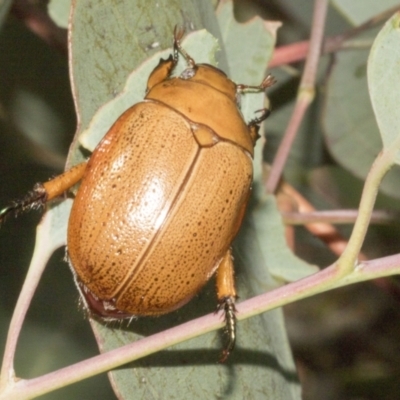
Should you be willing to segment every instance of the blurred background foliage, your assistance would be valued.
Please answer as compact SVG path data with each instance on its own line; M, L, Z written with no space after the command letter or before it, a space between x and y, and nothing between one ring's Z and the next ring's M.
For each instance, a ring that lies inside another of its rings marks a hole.
M305 400L400 399L400 314L399 310L400 288L397 279L391 278L343 288L298 302L285 308L286 322ZM47 1L0 1L0 206L28 191L34 182L44 181L62 171L68 149L74 134L76 122L69 81L66 48L66 30L59 28L55 39L47 43L37 35L28 15L47 13ZM324 56L320 65L317 97L305 119L285 171L285 178L305 195L318 209L356 208L366 172L381 146L366 91L365 68L369 47L379 27L354 38L355 49ZM53 255L28 314L18 349L16 362L18 371L23 377L35 376L96 354L98 350L82 312L71 312L71 304L78 308L77 293L64 259L64 249ZM4 344L9 321L31 257L35 235L35 227L40 219L40 213L29 213L19 218L11 218L0 229L0 346ZM278 46L309 39L313 0L294 1L286 0L235 1L235 17L243 23L256 14L265 19L282 21L283 25L278 34ZM289 118L301 74L303 62L272 69L278 81L269 94L273 112L266 125L267 146L265 152L265 159L271 162ZM343 33L397 3L393 1L362 1L346 2L337 0L330 4L325 35L331 36ZM399 225L371 226L363 251L372 258L399 252ZM110 399L115 397L105 376L99 376L48 395L47 399L95 398ZM296 253L307 261L322 266L329 265L336 258L321 241L312 237L305 229L297 228ZM386 180L376 206L381 208L398 209L398 170L394 170ZM343 236L349 235L350 227L340 227ZM35 348L41 341L45 343L46 350Z

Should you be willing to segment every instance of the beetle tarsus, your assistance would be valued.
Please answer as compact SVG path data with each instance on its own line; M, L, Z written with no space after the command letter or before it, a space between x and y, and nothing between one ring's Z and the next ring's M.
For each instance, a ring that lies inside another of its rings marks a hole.
M237 84L236 88L238 93L243 93L249 91L262 91L276 83L275 79L272 75L268 74L261 83L260 85L253 85Z
M47 198L47 194L45 189L41 183L37 183L31 191L22 199L14 202L8 206L0 210L0 224L5 221L5 220L10 214L14 214L16 216L21 213L27 211L31 209L38 209L46 203Z
M180 41L184 35L185 31L182 27L175 26L174 33L174 59L175 65L178 61L179 56L179 52L185 59L189 67L193 69L196 65L195 61L194 60L182 47Z
M225 314L225 333L228 337L227 342L223 350L220 358L218 363L224 363L227 359L233 350L235 346L236 338L236 318L235 311L236 313L235 304L235 299L231 296L223 299L220 303L218 309L223 309Z
M260 112L262 113L259 118L255 118L249 122L249 126L255 126L259 125L266 119L267 119L271 112L270 109L266 108L259 110L256 111L256 113Z

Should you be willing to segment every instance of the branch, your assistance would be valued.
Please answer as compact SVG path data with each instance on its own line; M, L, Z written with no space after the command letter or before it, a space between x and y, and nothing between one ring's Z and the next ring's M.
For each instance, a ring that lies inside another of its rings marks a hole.
M273 163L271 169L266 185L266 189L267 193L274 193L281 177L283 169L292 145L307 108L311 103L315 94L314 90L317 68L320 55L328 3L328 0L315 0L312 28L309 50L297 97L295 108Z

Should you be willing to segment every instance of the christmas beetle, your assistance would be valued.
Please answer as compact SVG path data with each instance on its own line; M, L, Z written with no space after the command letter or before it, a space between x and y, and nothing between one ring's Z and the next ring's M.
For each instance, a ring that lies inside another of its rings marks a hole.
M70 266L85 305L90 312L106 319L130 318L134 316L156 316L176 310L195 296L215 272L219 306L225 312L228 341L221 358L223 362L233 349L235 341L235 300L234 271L230 246L241 225L252 183L252 158L260 123L270 114L266 108L260 116L247 123L243 119L238 104L239 94L246 91L263 91L275 81L269 75L259 86L237 85L219 69L207 64L196 64L179 43L185 31L175 28L173 54L167 59L162 59L148 78L147 92L143 101L132 106L119 117L95 149L89 159L47 182L36 184L31 194L0 211L0 221L8 214L40 206L69 190L76 183L81 182L73 203L68 225L67 252ZM188 65L179 77L171 77L180 53Z

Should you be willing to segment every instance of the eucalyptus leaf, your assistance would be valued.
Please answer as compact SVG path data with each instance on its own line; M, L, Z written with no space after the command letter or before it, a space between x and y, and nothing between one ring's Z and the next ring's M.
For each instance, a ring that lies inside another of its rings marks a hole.
M48 11L49 15L58 26L62 28L67 28L68 26L69 16L71 4L71 0L51 0L48 5Z
M400 121L398 108L400 101L400 13L396 13L392 18L388 20L376 38L372 47L368 60L368 84L372 104L385 150L395 148L400 150ZM400 165L400 152L397 152L396 163Z
M172 48L158 52L143 63L134 71L129 76L122 93L117 96L98 110L91 121L88 128L79 136L79 142L83 147L92 152L97 145L121 114L129 108L143 99L145 94L147 83L147 79L152 71L158 64L161 59L167 59L173 52ZM190 55L195 60L201 60L210 64L216 64L215 55L218 45L216 39L206 31L202 30L188 35L182 42L183 49L190 49ZM183 57L180 57L177 65L174 70L174 76L179 75L187 66ZM197 45L202 42L202 46Z
M345 17L349 21L354 25L357 26L378 14L383 12L386 10L399 4L397 0L383 0L379 1L373 0L355 0L351 1L343 0L333 0L332 3Z
M253 200L256 204L247 217L256 233L256 237L263 255L262 266L279 281L293 281L317 272L317 268L308 264L297 257L293 253L288 247L285 238L282 220L273 198L265 195L263 189L262 156L264 141L260 140L255 147L254 168ZM222 2L217 10L217 14L220 25L232 77L236 82L255 85L259 84L266 75L266 68L272 54L276 39L276 34L280 23L265 21L256 16L246 24L246 28L235 20L231 2ZM246 120L254 118L254 111L262 108L262 94L252 94L243 95L241 108ZM259 281L264 288L271 287L272 283L268 279L263 283L262 273L258 270ZM250 264L260 267L259 263L253 262ZM258 295L264 291L255 290ZM264 123L268 126L268 120ZM240 47L236 43L241 43Z
M322 121L324 127L326 144L331 154L339 164L359 178L365 179L376 156L382 148L382 141L372 107L368 91L367 76L367 62L369 53L369 49L360 49L338 53L327 83L325 101L325 108ZM392 168L386 176L380 187L383 192L398 199L399 193L397 187L400 172L399 168ZM361 39L372 39L377 35L377 30L371 30L362 34ZM395 53L397 49L392 49Z
M220 332L212 332L132 363L109 374L118 398L186 398L190 389L190 398L227 398L231 399L256 398L261 394L262 398L287 399L300 399L299 386L284 327L281 311L275 310L266 314L239 323L237 348L225 366L216 364L223 344ZM151 69L151 63L161 56L160 50L171 46L174 25L185 25L187 32L205 26L216 38L221 36L210 3L204 2L142 2L122 1L109 5L91 5L90 10L86 9L83 2L74 2L71 26L71 59L74 93L80 121L77 137L86 130L96 109L109 102L121 92L130 73L136 68L136 73L144 68ZM137 318L128 325L124 323L106 324L91 320L94 332L102 352L115 348L213 311L217 305L212 281L190 303L175 312L156 318ZM243 298L253 295L255 291L248 285L249 263L255 259L243 248L238 257L237 277L239 294ZM198 38L193 44L185 43L185 49L192 55L199 51L203 52L196 61L214 63L215 42ZM113 106L105 105L92 122L97 124L104 117L102 133L113 123L118 112L105 117L104 109ZM260 71L257 81L261 83L272 48L273 41L269 40L268 50L263 53L263 59L259 60ZM72 148L69 163L73 164L82 159L83 155L77 138ZM147 77L141 71L140 82L129 88L143 95ZM226 60L223 51L216 55L221 68L227 71ZM255 51L245 61L254 66ZM252 24L242 25L243 38L252 36L243 34ZM88 146L92 148L99 139L100 133ZM262 98L258 98L260 102L252 111L262 108ZM239 47L248 46L248 41L238 43ZM256 235L250 226L249 238ZM137 99L133 97L122 106L129 107L129 101ZM129 10L141 11L141 18L135 13ZM156 53L155 60L148 57ZM158 8L164 12L153 13Z

